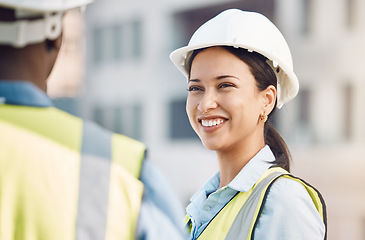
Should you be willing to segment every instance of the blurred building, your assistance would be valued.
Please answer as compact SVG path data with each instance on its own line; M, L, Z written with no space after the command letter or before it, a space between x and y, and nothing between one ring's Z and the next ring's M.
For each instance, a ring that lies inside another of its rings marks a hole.
M215 153L204 149L188 123L185 111L186 81L169 60L170 51L186 44L197 27L223 10L231 8L261 12L273 21L286 37L292 52L295 70L300 81L300 92L297 98L276 112L273 122L292 150L294 173L317 187L323 194L328 205L329 229L328 238L333 240L348 239L365 239L365 175L361 172L365 165L365 134L363 97L365 93L365 46L365 1L361 0L201 0L178 0L130 1L104 0L93 2L86 11L86 34L87 44L85 89L79 97L77 114L97 122L110 129L143 141L148 145L150 159L160 166L171 182L182 202L186 204L191 196L218 168Z

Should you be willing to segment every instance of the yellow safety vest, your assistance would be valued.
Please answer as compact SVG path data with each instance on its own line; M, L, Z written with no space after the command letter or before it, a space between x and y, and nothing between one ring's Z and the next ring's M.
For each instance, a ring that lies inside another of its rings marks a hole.
M275 167L269 169L264 173L253 187L247 192L238 192L210 222L197 239L200 240L221 240L225 239L229 240L244 239L250 240L254 239L254 232L265 203L267 195L273 183L280 178L288 178L297 181L303 185L308 192L320 215L325 224L327 234L327 222L325 204L321 194L314 188L304 181L291 175L282 168ZM185 220L186 225L191 232L191 222L188 215L186 215Z
M138 179L146 147L141 143L121 135L114 134L53 107L42 108L22 106L17 106L2 104L0 108L0 240L29 240L50 239L54 240L83 239L129 240L134 239L137 222L143 191L143 185Z

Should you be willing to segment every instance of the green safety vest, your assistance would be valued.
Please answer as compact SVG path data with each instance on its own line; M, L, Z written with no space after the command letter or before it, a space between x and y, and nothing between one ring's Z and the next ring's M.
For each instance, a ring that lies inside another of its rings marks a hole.
M225 239L230 240L245 239L250 240L254 239L254 232L261 214L268 194L271 187L276 180L280 178L288 178L297 181L303 185L308 192L320 215L326 226L326 236L327 234L327 221L325 205L324 201L320 193L314 188L304 181L291 175L283 169L278 167L268 169L248 192L238 192L209 223L197 239L200 240L221 240ZM185 218L185 223L191 232L191 221L187 214Z
M134 239L143 191L143 184L138 179L145 152L145 146L141 143L121 135L111 133L91 123L85 122L78 118L52 107L43 108L2 104L0 108L0 240L29 240L50 239L54 240L83 239L129 240Z

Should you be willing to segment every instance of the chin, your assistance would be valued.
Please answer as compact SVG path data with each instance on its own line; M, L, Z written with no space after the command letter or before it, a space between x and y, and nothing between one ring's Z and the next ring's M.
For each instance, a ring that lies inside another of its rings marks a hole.
M223 139L226 139L221 137L223 136L218 135L214 136L214 135L207 136L203 133L202 135L198 134L199 137L203 145L206 149L216 151L222 148L223 146L222 142L223 143L227 142L228 141Z
M222 145L221 144L217 144L217 141L202 141L203 145L206 149L216 151L222 148Z

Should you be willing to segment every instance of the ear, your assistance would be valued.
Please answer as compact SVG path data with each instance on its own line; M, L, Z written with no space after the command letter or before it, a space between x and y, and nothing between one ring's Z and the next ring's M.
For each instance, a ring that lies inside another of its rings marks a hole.
M47 75L46 77L48 78L53 69L61 47L62 43L62 33L59 37L53 40L46 40L46 47L45 45L47 52L45 53L46 55L46 60L48 67Z
M272 111L275 106L277 92L275 87L273 85L269 85L263 92L263 113L267 115L269 115Z
M45 40L47 51L50 53L54 53L54 51L57 55L61 47L62 43L62 39L63 35L61 34L60 36L53 40Z

